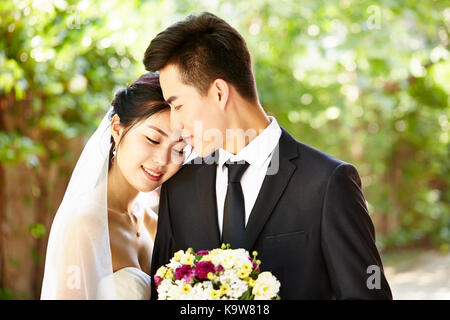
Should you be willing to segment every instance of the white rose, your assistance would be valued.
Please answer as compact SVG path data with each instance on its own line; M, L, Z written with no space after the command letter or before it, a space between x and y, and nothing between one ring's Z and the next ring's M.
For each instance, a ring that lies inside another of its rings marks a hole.
M269 300L277 295L279 291L280 287L280 282L269 272L261 272L255 282L255 285L252 292L255 297L255 300Z

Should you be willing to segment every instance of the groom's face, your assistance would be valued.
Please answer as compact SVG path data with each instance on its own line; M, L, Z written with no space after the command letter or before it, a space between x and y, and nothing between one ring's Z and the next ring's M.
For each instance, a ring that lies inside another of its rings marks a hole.
M160 70L160 83L164 97L171 107L170 116L171 130L181 130L186 143L190 144L199 156L204 157L212 153L218 148L222 146L224 126L224 116L212 89L205 95L200 94L196 88L181 81L181 77L178 69L174 64L169 64Z

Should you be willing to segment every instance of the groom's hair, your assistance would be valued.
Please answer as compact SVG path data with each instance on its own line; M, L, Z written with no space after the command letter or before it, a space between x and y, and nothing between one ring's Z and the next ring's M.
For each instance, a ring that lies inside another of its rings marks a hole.
M200 94L206 95L212 82L219 77L234 86L241 96L252 102L257 102L257 94L255 81L251 66L251 57L243 37L232 27L222 19L210 13L205 12L198 15L190 15L185 20L175 23L157 35L151 42L145 53L143 62L148 71L158 71L169 64L174 64L180 73L182 82L197 88Z

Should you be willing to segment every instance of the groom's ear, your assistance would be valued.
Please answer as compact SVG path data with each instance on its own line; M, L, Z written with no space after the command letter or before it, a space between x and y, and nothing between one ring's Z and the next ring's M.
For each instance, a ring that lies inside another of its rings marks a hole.
M119 116L116 113L111 120L111 125L110 130L111 128L111 134L115 142L116 146L117 146L121 138L123 130L123 128L121 125Z
M218 104L222 110L224 110L227 104L229 96L229 84L225 81L221 79L216 79L213 83L211 87L212 93L213 93L213 97Z

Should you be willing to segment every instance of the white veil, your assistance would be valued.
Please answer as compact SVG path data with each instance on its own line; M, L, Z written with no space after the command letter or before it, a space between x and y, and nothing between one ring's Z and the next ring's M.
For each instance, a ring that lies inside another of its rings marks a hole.
M104 117L96 131L90 138L84 148L73 172L62 202L56 214L51 228L47 250L44 275L41 295L41 299L115 299L114 281L112 275L113 271L109 236L107 202L107 186L109 155L111 144L110 126L113 108L111 108Z

